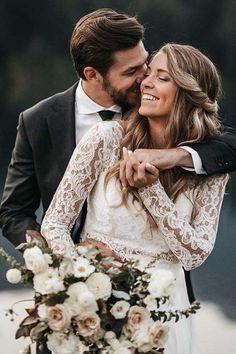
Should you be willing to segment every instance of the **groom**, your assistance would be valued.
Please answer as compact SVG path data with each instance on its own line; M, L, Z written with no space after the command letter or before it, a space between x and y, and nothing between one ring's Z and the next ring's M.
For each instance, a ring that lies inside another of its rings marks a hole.
M25 241L25 234L27 229L40 231L40 225L36 220L35 212L42 201L43 211L46 211L61 179L74 149L86 131L93 125L102 120L121 118L123 114L138 103L139 87L145 72L148 54L143 46L144 28L136 19L109 9L101 9L87 15L80 19L76 25L71 38L71 53L75 69L80 79L77 83L66 91L55 95L44 100L20 114L16 140L6 180L0 212L0 224L4 235L15 245ZM236 133L228 127L217 139L212 139L181 149L137 151L136 156L140 162L145 159L155 163L159 170L178 166L194 167L197 174L203 170L208 174L228 172L236 168ZM76 238L79 232L78 222L72 236ZM84 209L83 220L86 211Z

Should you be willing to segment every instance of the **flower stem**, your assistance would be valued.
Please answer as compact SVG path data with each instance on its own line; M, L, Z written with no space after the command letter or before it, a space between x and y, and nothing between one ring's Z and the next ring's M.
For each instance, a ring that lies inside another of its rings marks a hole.
M7 253L1 246L0 248L0 256L4 259L8 266L12 268L16 268L20 270L22 269L22 265L18 262L17 262L15 258Z

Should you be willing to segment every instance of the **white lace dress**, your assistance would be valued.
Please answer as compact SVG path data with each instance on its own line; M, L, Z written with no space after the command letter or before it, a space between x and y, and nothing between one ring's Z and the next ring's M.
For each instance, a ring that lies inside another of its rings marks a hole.
M122 128L118 122L112 122L103 122L96 125L85 135L76 148L66 171L43 221L41 232L55 252L70 256L76 256L74 245L70 235L70 231L81 210L84 200L88 200L88 211L84 228L82 234L82 239L91 238L102 242L124 259L139 259L142 268L153 262L164 268L172 269L176 277L176 292L175 307L182 308L189 306L183 269L192 269L201 265L213 249L221 206L227 181L227 175L210 177L199 187L188 186L184 194L179 195L175 203L170 200L159 181L147 187L139 189L139 194L146 208L152 215L158 227L152 230L147 221L147 212L137 204L133 205L129 200L130 207L121 206L117 207L120 203L119 183L114 179L110 180L105 190L104 179L107 172L120 158L120 143L124 133ZM191 347L190 321L184 319L176 323L169 323L171 330L165 354L191 354Z

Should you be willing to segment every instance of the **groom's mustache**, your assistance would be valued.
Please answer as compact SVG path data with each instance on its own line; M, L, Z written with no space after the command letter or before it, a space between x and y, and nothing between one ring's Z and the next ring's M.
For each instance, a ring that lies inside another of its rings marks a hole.
M140 92L140 85L136 83L130 87L127 91L127 93L132 92L139 94Z

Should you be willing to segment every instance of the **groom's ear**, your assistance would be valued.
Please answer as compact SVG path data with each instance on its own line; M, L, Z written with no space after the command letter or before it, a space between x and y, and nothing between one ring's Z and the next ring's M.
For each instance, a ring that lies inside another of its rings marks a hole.
M97 70L92 67L89 66L84 68L84 75L87 81L95 80L97 81L101 81L101 75Z

